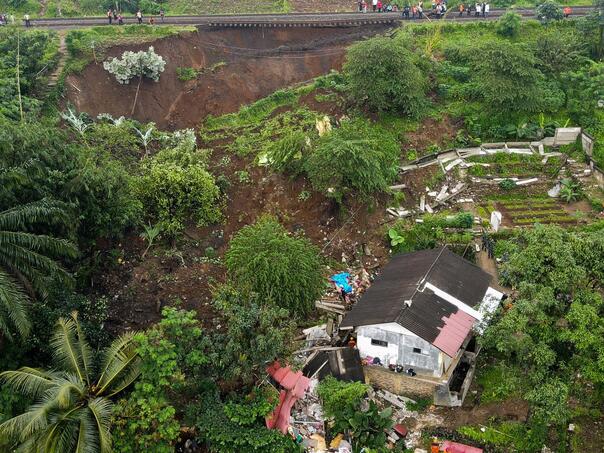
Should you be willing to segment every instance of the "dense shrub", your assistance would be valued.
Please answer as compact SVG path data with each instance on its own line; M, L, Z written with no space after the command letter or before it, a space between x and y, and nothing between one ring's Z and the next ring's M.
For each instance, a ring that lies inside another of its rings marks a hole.
M361 451L365 448L382 448L386 441L386 436L384 430L389 429L393 423L391 419L392 413L392 407L380 412L375 402L370 400L365 409L362 404L367 393L368 386L359 382L342 382L330 376L321 381L317 389L319 395L322 401L325 415L333 419L331 426L332 433L349 432L354 451Z
M191 218L199 225L205 225L218 221L221 217L219 201L220 193L213 176L207 171L206 166L202 163L203 155L190 149L177 147L171 150L162 151L144 164L144 173L136 180L136 188L139 199L145 207L146 213L154 222L158 222L161 230L168 236L172 236L180 232L184 227L187 220Z
M292 236L272 217L263 217L254 224L242 228L231 241L225 261L229 274L239 286L247 286L265 299L272 300L279 306L291 310L292 314L304 315L312 309L315 301L320 297L324 288L321 261L318 249L306 239Z
M10 172L0 173L0 208L50 197L66 202L77 208L77 218L73 218L72 225L82 243L88 244L100 237L117 237L128 227L138 222L141 206L134 196L132 179L121 164L110 156L106 149L70 144L66 135L61 130L37 124L28 124L26 129L15 123L0 121L0 166L11 168Z
M264 419L262 415L265 411L257 412L256 416L241 417L239 411L233 411L233 405L228 403L224 404L216 391L208 391L203 396L201 402L190 407L190 417L195 424L201 441L207 444L212 452L231 453L245 452L250 453L294 453L302 451L300 446L295 443L291 436L282 434L277 430L270 430L266 428ZM262 404L265 409L271 406Z
M417 65L417 57L403 46L401 42L387 37L377 37L353 45L348 51L344 71L348 78L351 97L354 102L366 106L375 111L393 111L415 116L422 110L426 101L425 94L427 87L424 75Z
M560 20L563 19L564 15L560 4L553 0L546 0L536 7L536 15L538 19L541 23L546 24L556 20Z
M307 136L302 130L292 130L286 132L283 136L273 141L268 145L266 154L269 165L276 171L281 171L289 173L296 174L302 170L302 166L304 154L308 147Z
M392 134L380 127L371 125L368 121L360 119L342 122L341 127L320 138L317 148L310 154L306 163L306 171L313 187L341 203L346 195L352 192L364 198L368 198L378 192L385 191L397 175L400 150L397 140Z
M510 111L517 112L533 113L543 111L556 111L564 102L564 93L552 83L546 82L544 75L536 68L537 60L525 46L504 42L493 41L481 43L474 51L471 65L473 72L472 82L469 88L471 96L482 101L487 109L494 114L508 115Z
M217 332L213 338L216 356L213 363L221 379L237 381L247 385L252 385L264 376L266 365L276 359L286 361L291 355L292 339L295 335L295 326L287 309L273 306L270 300L258 294L250 294L244 291L238 291L225 285L219 289L214 297L213 305L219 311L226 326L223 332Z
M497 22L496 29L498 34L508 37L513 37L517 36L520 29L521 17L519 14L509 11L508 10Z

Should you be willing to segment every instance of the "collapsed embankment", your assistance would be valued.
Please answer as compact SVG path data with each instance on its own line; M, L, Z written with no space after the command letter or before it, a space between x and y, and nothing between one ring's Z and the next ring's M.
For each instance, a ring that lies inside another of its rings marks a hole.
M120 56L125 50L141 50L153 45L156 52L166 60L166 67L158 82L143 80L133 116L131 112L137 84L121 85L104 69L101 62L89 64L81 73L68 76L66 87L67 99L79 110L95 116L101 113L109 113L115 116L131 116L143 122L154 121L161 129L173 129L196 126L209 114L217 115L236 111L241 106L264 97L281 88L327 73L333 69L340 69L343 64L346 46L353 42L384 31L385 25L368 26L289 28L242 28L228 29L200 27L197 32L191 32L149 43L114 47L108 50L106 57ZM179 80L177 73L179 67L199 70L198 78L186 81Z

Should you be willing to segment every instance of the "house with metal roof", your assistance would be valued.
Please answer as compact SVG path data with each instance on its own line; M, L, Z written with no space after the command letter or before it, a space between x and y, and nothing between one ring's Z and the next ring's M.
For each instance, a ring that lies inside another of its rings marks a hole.
M373 365L396 370L402 375L409 376L439 385L459 381L459 370L463 368L468 371L477 351L468 351L473 335L480 332L505 295L491 286L492 276L469 261L454 253L446 247L442 247L394 256L340 324L340 330L354 330L360 355Z

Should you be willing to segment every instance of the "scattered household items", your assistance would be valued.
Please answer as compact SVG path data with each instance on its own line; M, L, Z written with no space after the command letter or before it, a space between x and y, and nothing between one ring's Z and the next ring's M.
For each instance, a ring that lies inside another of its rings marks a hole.
M372 285L349 312L345 315L340 325L340 331L356 331L357 347L368 365L380 365L387 371L390 365L394 365L394 373L402 379L419 380L413 383L433 390L436 404L447 405L461 405L469 386L473 373L477 351L473 337L474 331L480 332L505 295L490 286L492 276L475 265L452 252L446 246L435 249L426 250L394 256L381 272ZM375 378L377 384L382 381L372 370L374 366L367 366L365 372L370 382Z

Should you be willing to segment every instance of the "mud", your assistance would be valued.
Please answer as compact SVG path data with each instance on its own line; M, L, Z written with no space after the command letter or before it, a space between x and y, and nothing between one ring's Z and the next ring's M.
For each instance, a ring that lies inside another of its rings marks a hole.
M69 76L66 85L67 100L79 110L95 116L101 113L109 113L115 116L133 117L143 122L155 122L159 128L171 130L198 126L208 114L218 115L236 111L242 106L266 96L281 88L325 74L334 69L340 69L344 61L346 47L353 42L386 30L386 25L364 26L270 29L253 28L231 29L200 27L197 32L191 32L149 43L117 46L107 51L106 58L120 56L126 50L141 50L153 45L156 52L166 60L166 67L158 83L147 79L142 80L134 114L131 114L137 84L134 80L128 85L121 85L104 69L101 62L88 65L82 73ZM180 81L176 73L179 67L192 67L201 72L195 80Z

